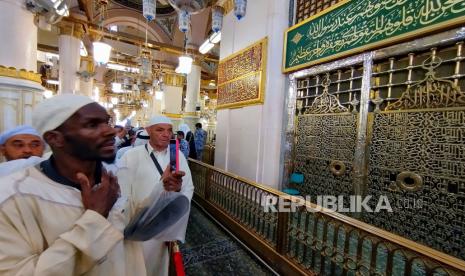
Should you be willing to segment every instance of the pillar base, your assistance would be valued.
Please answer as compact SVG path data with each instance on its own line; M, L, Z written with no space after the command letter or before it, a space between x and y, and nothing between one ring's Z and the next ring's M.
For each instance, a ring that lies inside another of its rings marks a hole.
M0 118L0 132L22 124L32 124L32 108L43 99L42 93L45 89L39 83L27 80L7 77L0 77L0 114L3 114Z

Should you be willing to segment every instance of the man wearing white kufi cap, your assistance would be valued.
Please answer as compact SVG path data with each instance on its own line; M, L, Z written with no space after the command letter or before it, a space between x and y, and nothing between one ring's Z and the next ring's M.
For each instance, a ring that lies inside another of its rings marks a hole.
M138 243L124 240L123 230L129 219L130 205L126 196L119 197L119 187L116 177L106 171L102 166L102 161L112 160L115 155L114 139L116 131L107 124L110 118L105 109L87 97L68 94L54 97L39 104L33 112L33 125L52 149L51 157L37 165L0 178L0 275L110 275L114 276L137 275L145 275L144 262L141 248Z
M21 125L7 130L0 134L0 154L5 157L7 162L0 163L0 176L7 175L28 167L33 166L44 160L41 158L44 151L45 145L37 131L33 127L26 125Z
M149 143L144 146L135 147L127 151L120 160L119 166L127 169L121 169L118 173L118 178L123 189L128 189L124 187L125 183L138 183L132 186L131 196L135 198L135 202L140 202L151 193L156 193L158 197L162 197L167 192L183 193L190 200L192 197L194 189L190 172L187 161L182 153L178 152L180 161L179 172L171 172L169 164L170 160L169 144L173 134L172 123L170 119L161 115L152 117L146 129L150 137ZM168 275L168 267L169 261L168 248L164 241L169 241L178 240L184 242L189 212L174 225L170 227L170 231L166 231L170 235L159 236L155 239L144 242L144 257L146 261L147 274L151 276L161 276ZM171 182L167 176L172 176ZM173 178L179 181L172 181Z

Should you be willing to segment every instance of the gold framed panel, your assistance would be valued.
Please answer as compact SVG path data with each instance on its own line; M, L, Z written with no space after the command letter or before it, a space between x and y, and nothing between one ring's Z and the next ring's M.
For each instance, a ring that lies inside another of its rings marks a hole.
M342 58L366 51L388 46L391 45L416 38L421 36L425 36L432 33L459 26L465 21L465 16L463 16L430 26L417 29L404 34L399 35L352 49L319 59L302 64L286 68L287 46L288 33L293 30L309 22L310 21L322 16L343 5L353 0L344 0L319 13L314 15L284 31L283 49L282 58L282 73L288 73L314 65Z
M220 61L218 71L218 102L217 109L236 108L264 103L266 77L267 51L268 38L266 37L240 51L229 56ZM253 55L258 48L261 55ZM239 58L243 62L237 62Z

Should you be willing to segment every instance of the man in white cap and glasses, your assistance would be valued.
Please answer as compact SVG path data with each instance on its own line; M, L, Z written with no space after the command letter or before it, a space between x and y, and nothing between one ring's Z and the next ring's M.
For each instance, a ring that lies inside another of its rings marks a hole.
M145 266L141 248L138 243L124 240L123 230L129 219L127 214L131 209L127 199L119 196L119 187L116 177L106 171L102 166L102 161L111 161L115 156L115 131L108 123L110 118L104 108L87 97L69 94L64 94L44 101L37 106L33 115L33 125L52 149L51 157L37 165L0 178L0 275L110 275L114 276L133 275L146 275Z
M123 190L126 183L136 183L131 188L131 196L135 198L134 202L139 202L146 198L149 194L156 194L155 198L162 197L167 192L183 193L190 200L193 194L194 188L188 164L183 154L179 152L179 157L180 163L178 172L171 171L169 166L170 160L169 144L173 134L173 126L171 120L164 116L159 115L152 117L146 129L150 137L149 142L144 146L136 147L127 151L122 157L119 162L119 166L127 169L121 169L117 175ZM184 242L189 213L188 211L186 215L170 228L170 239L161 237L143 243L145 260L147 269L147 275L163 276L168 274L169 259L168 248L165 242L175 239ZM178 181L168 181L173 178L178 179Z

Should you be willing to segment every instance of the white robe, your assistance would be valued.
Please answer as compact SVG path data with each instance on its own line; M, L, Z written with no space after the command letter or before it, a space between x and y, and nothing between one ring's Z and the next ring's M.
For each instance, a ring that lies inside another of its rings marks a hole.
M161 195L164 191L163 183L160 180L161 176L151 158L145 146L139 146L127 151L118 162L118 180L123 190L134 199L133 204L140 203L155 190ZM144 256L146 261L147 271L147 275L154 276L161 276L168 275L169 256L165 241L179 240L184 243L186 229L189 216L189 212L167 231L168 235L144 242ZM183 177L181 192L190 200L193 196L194 188L189 167L187 161L181 152L179 152L180 164L180 170L187 174ZM162 152L154 152L155 156L164 171L169 163L169 148ZM154 151L149 142L147 145L149 152ZM136 210L139 206L132 206L132 210Z
M34 156L32 156L26 159L18 159L0 163L0 177L8 175L16 172L36 165L45 160L45 159L40 157Z
M130 202L122 196L113 207L107 219L92 210L85 210L82 203L81 192L77 189L54 182L47 177L35 167L27 169L14 173L0 179L0 275L33 275L42 276L55 275L59 276L74 275L110 275L115 276L138 275L146 275L141 247L139 242L124 241L122 231L129 218Z

